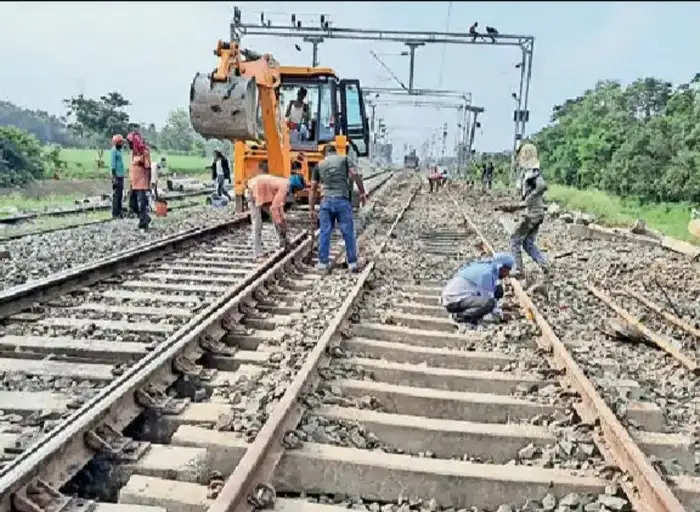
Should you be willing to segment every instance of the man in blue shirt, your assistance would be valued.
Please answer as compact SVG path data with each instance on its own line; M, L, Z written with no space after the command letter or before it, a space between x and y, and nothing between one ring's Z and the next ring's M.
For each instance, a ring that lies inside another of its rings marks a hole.
M124 179L125 171L121 149L123 145L123 138L120 134L116 134L112 138L113 147L110 154L112 181L112 214L113 218L122 218L122 201L124 186Z

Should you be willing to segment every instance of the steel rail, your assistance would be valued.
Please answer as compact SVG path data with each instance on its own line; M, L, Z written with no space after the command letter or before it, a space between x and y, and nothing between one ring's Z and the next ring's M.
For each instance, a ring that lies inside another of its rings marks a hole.
M75 215L83 213L88 213L111 209L111 204L105 205L100 205L69 209L65 210L58 210L42 212L38 211L24 213L13 216L5 217L0 218L0 223L14 223L19 221L45 217ZM183 192L179 194L163 198L167 200L178 200L212 193L214 189L206 189L202 191Z
M249 512L250 506L247 501L247 497L253 494L257 485L269 481L284 453L284 448L281 441L286 432L295 429L307 408L300 399L303 392L313 388L319 380L316 370L322 362L337 331L343 323L374 268L374 260L361 272L357 282L347 297L299 371L252 444L248 448L234 471L227 480L219 495L206 512ZM420 186L413 191L388 232L386 238L376 251L377 256L383 251L394 229L412 202Z
M579 394L582 400L581 407L582 416L599 421L602 437L593 437L600 451L607 459L611 458L621 469L631 475L633 485L627 482L620 482L636 510L659 512L684 512L684 508L666 483L654 469L647 458L583 372L521 285L516 279L510 278L510 282L518 299L528 318L535 321L541 331L541 336L536 339L538 345L550 353L553 359L565 372L563 377ZM493 247L452 195L448 191L448 195L471 228L478 236L489 252L496 254Z
M121 430L141 412L141 406L135 407L134 391L157 376L158 372L167 371L175 357L195 345L214 325L219 325L224 318L259 287L310 248L311 240L305 230L292 241L294 248L286 256L281 248L259 267L255 269L240 283L236 285L183 326L166 341L132 366L122 375L111 382L68 418L0 471L0 495L4 499L34 477L47 471L51 473L46 480L65 482L95 454L84 444L83 434L109 418L118 425L114 430ZM51 461L62 454L70 455L71 461L70 468L63 465L58 469L53 468ZM0 500L0 509L5 505Z
M183 243L192 241L200 237L212 235L220 231L243 223L248 217L250 213L242 213L231 219L208 227L188 229L140 246L111 254L106 257L94 262L70 268L51 275L45 278L13 287L0 291L0 319L30 307L34 302L54 297L78 286L85 286L101 280L107 275L112 274L121 267L129 264L136 260L148 257L154 257Z
M189 242L201 237L215 234L222 230L241 224L247 220L249 213L245 212L230 219L208 227L188 229L143 245L113 253L106 257L96 261L61 271L39 280L33 281L0 291L0 320L29 307L35 302L52 298L68 291L78 286L85 286L96 282L113 273L123 266L127 266L134 261L149 257L155 257L183 243ZM369 180L385 174L390 174L387 178L379 182L376 188L381 187L391 176L390 171L382 171L373 174L366 179Z
M179 329L168 339L109 384L66 419L22 454L0 470L0 510L11 510L11 494L38 476L52 483L66 483L95 453L86 444L83 437L86 432L107 421L116 431L121 431L144 410L136 401L134 392L149 382L167 386L173 383L178 377L171 370L173 360L182 353L203 352L198 343L205 336L210 335L218 341L217 331L223 332L222 326L230 312L237 310L239 304L252 296L256 289L275 278L288 265L301 260L303 254L313 248L313 240L305 230L292 241L292 250L287 253L280 249L217 300ZM372 188L370 193L379 190L392 177L391 173ZM248 217L246 213L233 221L239 222ZM70 464L64 463L63 458L70 458Z
M88 226L98 224L103 224L117 220L109 216L109 218L100 219L84 222L66 225L48 229L23 232L0 237L0 243L20 239L25 237L41 235ZM202 205L202 203L191 202L184 204L179 204L172 206L168 206L168 212Z
M585 285L586 289L621 317L627 322L635 327L652 343L658 348L662 350L679 362L689 370L696 375L700 374L700 369L695 361L692 360L679 349L675 347L670 339L655 332L650 329L643 324L640 319L634 316L626 310L617 304L603 291L587 282Z

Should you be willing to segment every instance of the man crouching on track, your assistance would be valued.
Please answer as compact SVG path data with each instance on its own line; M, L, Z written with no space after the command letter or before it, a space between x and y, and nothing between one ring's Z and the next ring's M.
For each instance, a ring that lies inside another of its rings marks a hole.
M289 241L287 235L287 226L284 211L284 207L291 187L293 193L298 187L297 181L290 184L289 179L267 175L267 164L263 161L259 166L260 174L248 180L247 187L248 204L252 223L252 234L254 249L254 258L257 259L263 256L262 239L262 208L266 208L271 216L279 242L279 247L286 250L289 246Z
M481 320L490 321L499 321L503 318L501 312L496 303L503 297L503 289L498 280L507 277L515 262L509 253L497 253L491 258L474 261L461 267L443 289L441 297L441 303L451 315L452 319L457 322L476 324Z
M363 206L366 202L366 195L361 176L357 174L346 156L338 155L335 146L327 145L326 150L326 157L313 170L309 202L309 206L312 223L315 228L317 221L315 206L319 183L323 186L323 200L320 206L320 232L318 264L318 269L324 272L330 272L329 259L331 234L337 219L345 244L347 261L350 271L354 273L359 271L357 260L357 253L351 197L352 181L356 183L360 193L359 200Z

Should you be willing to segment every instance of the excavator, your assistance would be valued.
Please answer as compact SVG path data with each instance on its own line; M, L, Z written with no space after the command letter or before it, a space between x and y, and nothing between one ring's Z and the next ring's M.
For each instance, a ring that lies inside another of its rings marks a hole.
M326 145L334 145L339 153L354 159L368 155L369 141L369 126L359 80L340 80L331 68L282 66L269 54L262 55L240 47L239 41L226 42L219 40L214 53L218 58L217 67L210 74L196 73L190 88L190 118L193 128L205 138L229 139L234 143L233 173L236 212L243 210L243 196L247 181L259 173L261 163L266 162L269 174L284 177L290 176L293 162L297 162L298 171L304 178L307 188L296 193L296 199L307 199L313 168L323 159ZM300 123L292 123L284 118L283 111L292 101L297 100L301 89L306 91L305 117ZM303 122L305 130L299 129Z

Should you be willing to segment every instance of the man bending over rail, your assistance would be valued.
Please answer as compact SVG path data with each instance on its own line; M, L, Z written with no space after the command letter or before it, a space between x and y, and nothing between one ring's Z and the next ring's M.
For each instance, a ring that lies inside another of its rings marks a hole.
M444 288L441 297L441 303L451 315L454 321L475 324L482 320L501 320L501 314L496 302L503 297L503 289L498 280L507 277L514 264L513 257L507 253L497 253L492 258L475 261L462 266ZM490 313L492 318L483 318Z
M287 237L287 226L284 211L285 204L290 188L296 190L297 184L290 184L290 180L280 177L270 176L267 172L267 167L266 163L261 163L259 168L261 173L248 181L247 186L248 205L250 210L252 225L252 235L254 247L254 258L258 259L263 255L262 240L262 208L266 208L271 216L279 243L280 248L288 249L289 241Z

